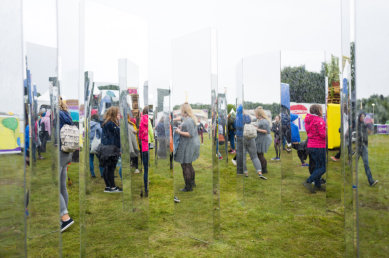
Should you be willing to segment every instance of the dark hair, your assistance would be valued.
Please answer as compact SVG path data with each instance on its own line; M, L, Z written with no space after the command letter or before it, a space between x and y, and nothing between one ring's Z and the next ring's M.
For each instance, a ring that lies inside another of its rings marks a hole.
M99 116L96 114L95 114L91 116L91 119L97 121L99 120Z
M316 115L320 116L321 115L322 107L320 105L316 104L315 104L311 106L310 107L310 113Z
M143 108L142 114L144 115L148 115L148 112L149 110L147 106Z

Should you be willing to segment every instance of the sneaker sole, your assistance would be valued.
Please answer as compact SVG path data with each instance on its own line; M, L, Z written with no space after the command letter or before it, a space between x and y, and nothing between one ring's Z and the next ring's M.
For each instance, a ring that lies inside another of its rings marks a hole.
M61 228L61 233L65 231L67 229L72 225L74 224L74 221L72 221L72 222L67 225L67 226L62 229Z

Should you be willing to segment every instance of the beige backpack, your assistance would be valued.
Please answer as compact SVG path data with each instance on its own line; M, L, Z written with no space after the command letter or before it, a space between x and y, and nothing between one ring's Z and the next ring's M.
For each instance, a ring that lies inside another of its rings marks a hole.
M65 124L61 129L60 133L61 147L61 151L66 152L73 152L79 149L79 130L76 125L71 125Z

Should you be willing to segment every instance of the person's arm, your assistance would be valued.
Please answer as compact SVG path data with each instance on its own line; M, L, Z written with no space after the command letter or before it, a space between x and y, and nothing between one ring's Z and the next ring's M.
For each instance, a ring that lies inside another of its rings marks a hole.
M319 129L318 127L319 131L318 129L319 133L319 137L323 139L327 138L326 137L326 126L324 121L324 119L320 125L319 123Z

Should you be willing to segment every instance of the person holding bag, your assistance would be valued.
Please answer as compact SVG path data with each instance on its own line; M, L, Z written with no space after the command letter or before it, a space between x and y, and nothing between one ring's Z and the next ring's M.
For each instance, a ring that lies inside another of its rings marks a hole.
M262 169L261 164L258 158L257 153L255 139L257 135L256 127L250 124L251 120L250 115L244 114L242 104L237 109L237 113L236 117L235 124L237 139L237 174L243 174L248 178L248 173L246 163L246 152L248 152L258 175L260 179L267 180L267 178L262 175Z
M102 137L101 144L99 152L101 165L104 167L103 175L106 187L103 192L110 193L122 192L122 189L116 186L114 179L114 174L116 167L120 154L120 149L121 145L120 140L120 127L119 122L120 118L119 107L113 106L108 109L104 116L104 121L102 129Z

